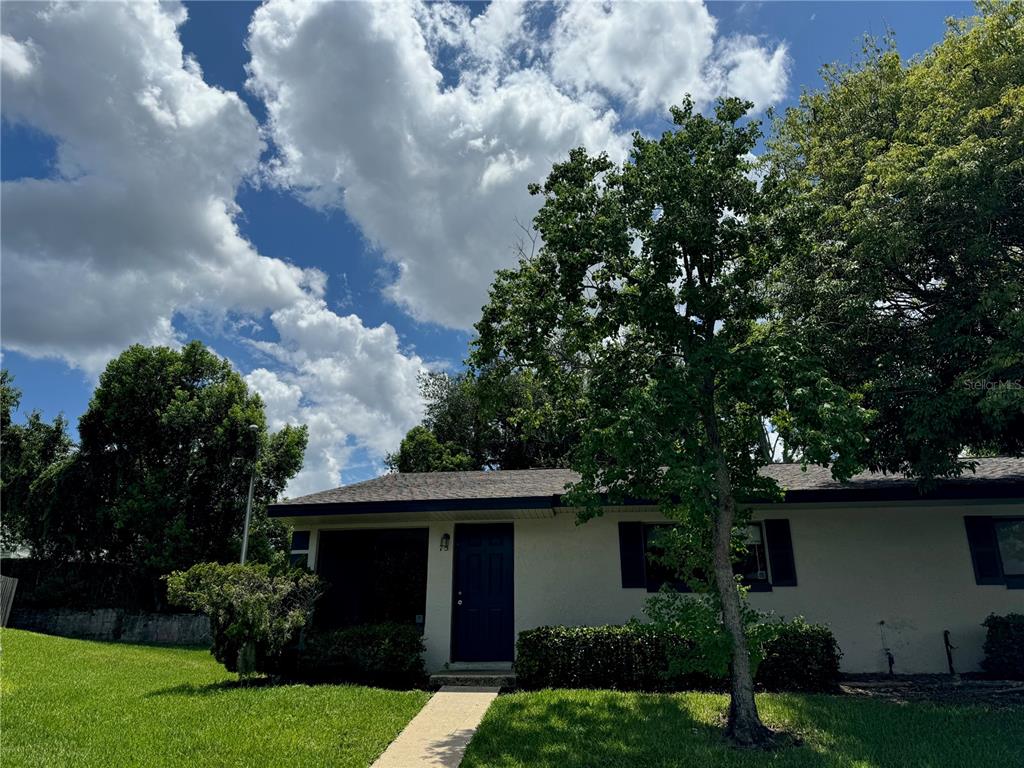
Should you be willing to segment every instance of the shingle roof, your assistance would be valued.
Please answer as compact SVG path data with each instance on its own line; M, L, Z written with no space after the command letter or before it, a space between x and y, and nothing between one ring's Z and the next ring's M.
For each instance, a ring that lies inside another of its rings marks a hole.
M479 471L393 474L292 499L271 506L271 514L276 516L357 511L361 512L434 509L511 508L557 505L557 499L579 475L568 469L534 469L485 472ZM811 465L805 470L798 464L773 464L762 469L763 473L775 479L786 492L786 501L909 500L923 498L1024 497L1024 458L982 458L974 472L966 471L961 477L938 481L936 488L923 496L914 481L901 475L862 473L845 483L835 482L829 469Z
M865 472L856 475L847 483L841 483L833 479L829 469L816 465L810 465L804 470L800 464L772 464L762 468L762 474L774 478L786 491L799 491L812 490L817 491L904 487L915 485L913 481L900 474L888 474ZM938 481L940 485L950 484L971 485L998 483L1024 483L1024 458L993 457L978 459L974 472L967 470L958 478L951 478Z
M300 497L282 503L282 506L294 504L348 504L376 502L534 498L561 495L565 490L567 484L578 480L579 475L567 469L531 469L533 470L469 471L389 474L365 481Z

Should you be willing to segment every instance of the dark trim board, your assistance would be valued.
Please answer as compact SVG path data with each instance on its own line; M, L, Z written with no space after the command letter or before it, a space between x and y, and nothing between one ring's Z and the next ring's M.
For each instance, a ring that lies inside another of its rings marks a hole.
M559 495L468 499L443 499L332 503L285 503L268 505L269 517L344 516L349 515L411 512L504 511L520 509L551 509L566 508ZM792 504L815 503L873 502L917 501L1024 500L1021 483L970 483L944 485L932 492L923 494L914 487L901 486L882 488L842 488L787 491L782 503ZM649 502L638 499L629 499L611 506L650 506ZM770 499L749 499L744 504L767 505L773 504Z
M532 509L551 509L560 505L557 496L475 499L456 499L412 500L354 503L315 503L303 504L295 503L273 504L268 506L268 514L272 517L290 517L412 512L433 512Z

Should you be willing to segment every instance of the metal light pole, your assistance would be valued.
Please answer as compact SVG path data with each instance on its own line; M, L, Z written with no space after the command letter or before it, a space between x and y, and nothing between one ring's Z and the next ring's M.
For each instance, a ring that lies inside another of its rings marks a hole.
M248 543L255 479L259 454L259 447L258 436L259 426L252 424L248 427L257 440L256 449L249 486L241 550L241 565L246 563Z

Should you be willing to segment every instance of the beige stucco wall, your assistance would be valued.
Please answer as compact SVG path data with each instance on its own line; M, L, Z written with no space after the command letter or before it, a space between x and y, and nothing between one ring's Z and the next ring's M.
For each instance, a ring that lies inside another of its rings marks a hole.
M1024 591L975 584L963 522L964 514L1024 516L1024 504L955 504L778 506L756 511L755 518L789 518L799 586L750 595L754 607L788 617L799 615L831 626L843 651L843 670L853 672L885 671L886 665L881 643L879 621L885 621L885 634L899 673L947 671L942 632L950 629L958 670L976 669L985 633L979 623L991 612L1024 611ZM540 519L514 519L515 632L547 624L588 625L625 622L633 617L642 619L647 590L621 588L617 525L620 520L658 521L662 518L653 510L608 511L604 516L578 526L571 511ZM440 551L442 533L454 534L454 520L430 520L417 523L430 528L425 636L427 668L436 670L449 661L453 549ZM310 562L315 563L316 533L312 534ZM365 521L359 527L387 527L378 521ZM333 523L326 527L357 527ZM418 525L404 520L402 526Z

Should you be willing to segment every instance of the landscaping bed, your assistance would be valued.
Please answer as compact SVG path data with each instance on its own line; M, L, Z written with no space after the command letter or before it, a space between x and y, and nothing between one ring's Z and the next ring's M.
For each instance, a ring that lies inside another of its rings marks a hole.
M892 677L880 675L848 676L840 685L841 690L847 694L896 702L929 702L946 705L982 705L1000 708L1024 708L1024 681L995 680L966 676L960 679L955 679L948 675L903 675Z
M378 756L425 703L429 695L421 691L395 691L347 685L272 685L244 687L203 649L185 649L73 640L5 628L0 634L2 649L0 692L3 722L2 761L5 768L28 766L164 767L187 766L342 766L365 768Z

